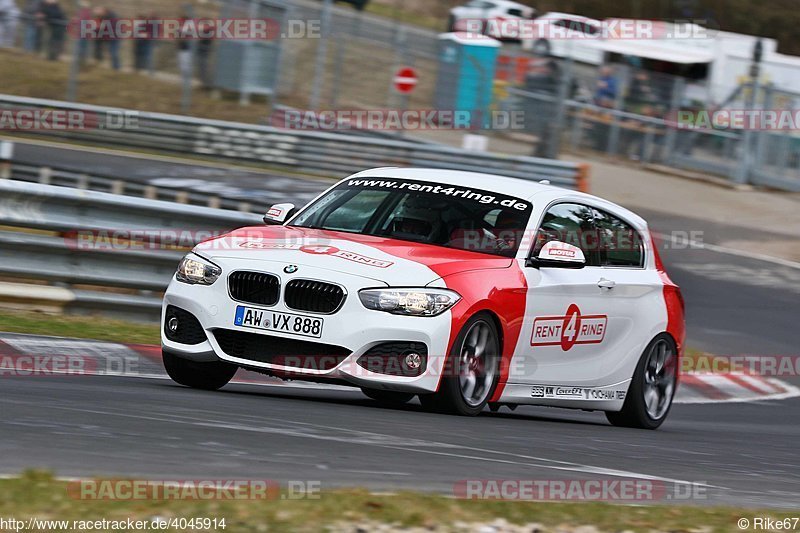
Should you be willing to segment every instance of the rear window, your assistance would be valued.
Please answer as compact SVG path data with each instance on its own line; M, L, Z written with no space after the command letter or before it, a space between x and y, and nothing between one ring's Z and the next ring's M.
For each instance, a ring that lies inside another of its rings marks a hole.
M623 220L613 215L599 210L595 210L595 224L597 228L598 241L597 245L599 261L602 266L621 267L642 267L644 262L643 243L639 232Z

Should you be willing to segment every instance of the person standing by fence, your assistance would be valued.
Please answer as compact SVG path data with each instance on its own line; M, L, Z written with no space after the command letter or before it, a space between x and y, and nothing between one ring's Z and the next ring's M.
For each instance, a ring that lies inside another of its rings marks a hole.
M613 69L609 66L602 66L599 72L599 77L596 84L595 97L595 104L602 107L613 108L617 97L618 85Z
M112 69L119 70L120 66L120 58L119 51L120 43L116 35L101 35L95 41L95 48L94 55L96 62L101 63L105 57L105 51L108 50L110 56ZM104 23L112 28L116 27L116 14L107 7L98 7L93 10L95 20L101 28Z
M41 0L26 0L24 5L22 14L24 22L23 49L28 52L40 53L42 46L42 25L43 27L41 8L42 4Z
M63 50L63 46L66 33L67 18L58 1L59 0L45 0L41 9L48 32L47 59L51 61L58 60Z
M0 0L0 47L13 47L15 43L17 25L19 20L20 12L15 3L15 0Z
M158 15L154 12L138 14L136 23L138 28L137 37L134 43L134 68L137 72L145 70L152 71L153 67L153 56L157 37L155 33Z
M82 34L83 21L87 21L92 20L92 10L87 0L81 0L79 3L79 9L74 19L73 28L74 37L77 39L76 44L79 61L82 66L85 62L88 54L89 43L89 39Z
M146 53L146 49L150 39L149 26L146 15L142 14L138 14L134 22L134 29L133 34L135 35L133 48L134 56L134 70L138 72L147 68Z
M176 42L177 48L177 61L180 73L184 79L191 79L193 75L192 54L192 44L190 40L191 26L194 22L190 17L190 13L183 13L180 18L180 22L181 28L179 36Z
M197 58L198 72L202 85L203 89L207 90L212 87L211 68L211 59L214 42L212 38L207 36L199 39L197 45ZM199 33L201 36L206 35L210 35L214 32L210 22L200 22Z

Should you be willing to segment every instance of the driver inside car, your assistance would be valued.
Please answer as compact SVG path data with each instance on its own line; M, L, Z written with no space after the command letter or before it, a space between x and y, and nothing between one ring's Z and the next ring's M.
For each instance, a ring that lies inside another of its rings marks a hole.
M493 232L497 240L497 244L498 248L515 250L520 246L523 240L525 232L525 218L514 210L507 209L500 212L497 217L494 227Z
M443 222L439 211L435 209L421 197L409 196L399 205L390 225L390 235L397 238L434 243L438 242L443 226Z

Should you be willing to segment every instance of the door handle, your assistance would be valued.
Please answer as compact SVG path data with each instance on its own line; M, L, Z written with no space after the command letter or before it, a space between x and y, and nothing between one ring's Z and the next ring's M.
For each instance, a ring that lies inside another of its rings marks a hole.
M615 281L606 279L607 278L602 278L597 282L597 286L602 289L609 289L607 290L613 289L616 285Z

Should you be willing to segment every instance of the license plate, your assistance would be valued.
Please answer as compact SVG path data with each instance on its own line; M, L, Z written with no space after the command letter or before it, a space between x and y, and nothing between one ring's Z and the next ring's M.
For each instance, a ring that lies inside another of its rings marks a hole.
M237 306L234 321L235 326L245 327L317 338L321 337L324 319L320 318L265 310L243 306Z

